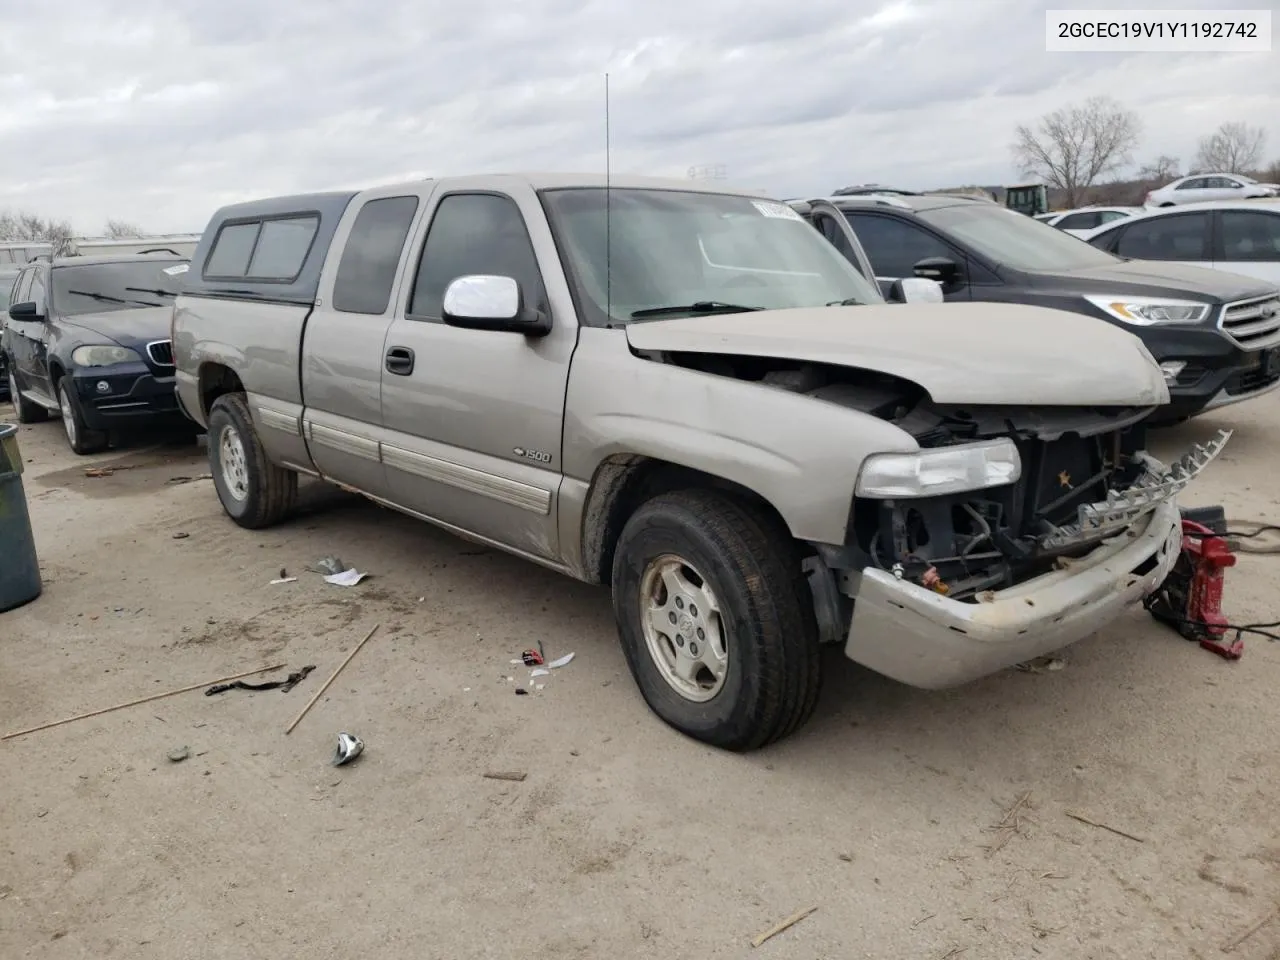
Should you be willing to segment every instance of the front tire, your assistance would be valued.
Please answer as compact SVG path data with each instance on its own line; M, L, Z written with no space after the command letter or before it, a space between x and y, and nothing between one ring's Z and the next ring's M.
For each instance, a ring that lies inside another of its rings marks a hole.
M71 449L78 455L92 455L107 449L109 442L109 436L106 432L92 429L86 423L78 397L74 389L74 383L69 375L64 375L57 383L57 396L65 435Z
M210 411L208 429L208 453L213 481L224 510L240 526L250 529L260 529L279 523L293 509L297 493L297 474L270 462L257 434L244 395L233 393L218 397Z
M757 511L713 491L691 490L662 495L641 506L625 525L615 552L612 581L615 615L628 665L647 704L666 723L700 741L735 752L754 749L791 734L812 715L821 686L820 652L814 615L799 557L786 530Z
M44 407L34 403L21 395L11 357L8 365L7 378L10 401L14 408L18 422L22 424L28 424L42 422L48 419L48 412Z

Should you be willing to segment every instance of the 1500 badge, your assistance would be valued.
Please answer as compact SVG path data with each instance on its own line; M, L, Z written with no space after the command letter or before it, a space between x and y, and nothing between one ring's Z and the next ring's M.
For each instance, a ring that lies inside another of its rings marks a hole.
M552 460L552 455L544 452L533 450L529 450L522 447L515 447L513 450L514 455L521 458L541 463L550 463Z

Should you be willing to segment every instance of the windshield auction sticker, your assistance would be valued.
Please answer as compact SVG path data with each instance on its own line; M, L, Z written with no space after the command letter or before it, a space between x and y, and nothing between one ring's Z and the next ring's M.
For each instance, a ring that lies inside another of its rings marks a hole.
M801 216L787 204L778 202L752 200L752 204L761 214L767 217L779 219L802 220Z

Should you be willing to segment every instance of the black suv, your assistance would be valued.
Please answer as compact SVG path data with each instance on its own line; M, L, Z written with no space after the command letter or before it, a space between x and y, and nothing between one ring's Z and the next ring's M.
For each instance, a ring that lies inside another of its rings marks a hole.
M44 420L51 413L61 416L70 447L79 455L106 449L111 432L145 426L187 426L176 404L170 330L173 301L189 261L166 253L108 257L72 257L36 260L24 266L12 288L0 349L8 363L7 382L20 423Z
M18 265L0 264L0 337L2 337L6 319L10 293L16 279L21 269ZM7 363L4 353L0 349L0 399L9 399L9 379L7 373Z
M830 223L832 207L842 214L859 241L887 298L894 299L893 281L917 276L939 282L946 300L1008 302L1051 307L1092 316L1119 325L1140 337L1162 368L1172 401L1153 415L1153 424L1174 422L1214 408L1256 397L1280 385L1280 289L1263 281L1177 263L1125 260L1017 212L987 202L955 196L894 195L835 196L824 200L789 202L865 273L842 233L845 224Z

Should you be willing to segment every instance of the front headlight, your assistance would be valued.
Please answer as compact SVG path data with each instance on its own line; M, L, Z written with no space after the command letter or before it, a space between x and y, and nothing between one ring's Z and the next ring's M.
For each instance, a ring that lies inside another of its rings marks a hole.
M133 350L117 346L103 345L81 346L73 351L71 358L74 364L81 367L98 367L131 362L143 362L141 356Z
M1202 302L1164 298L1133 297L1097 295L1085 295L1086 300L1113 317L1129 324L1143 326L1170 324L1192 324L1202 322L1211 312L1211 305Z
M1014 443L1009 438L923 450L911 453L885 453L871 455L865 460L856 485L856 495L863 497L886 499L931 497L1011 484L1019 479L1021 470L1020 456Z

